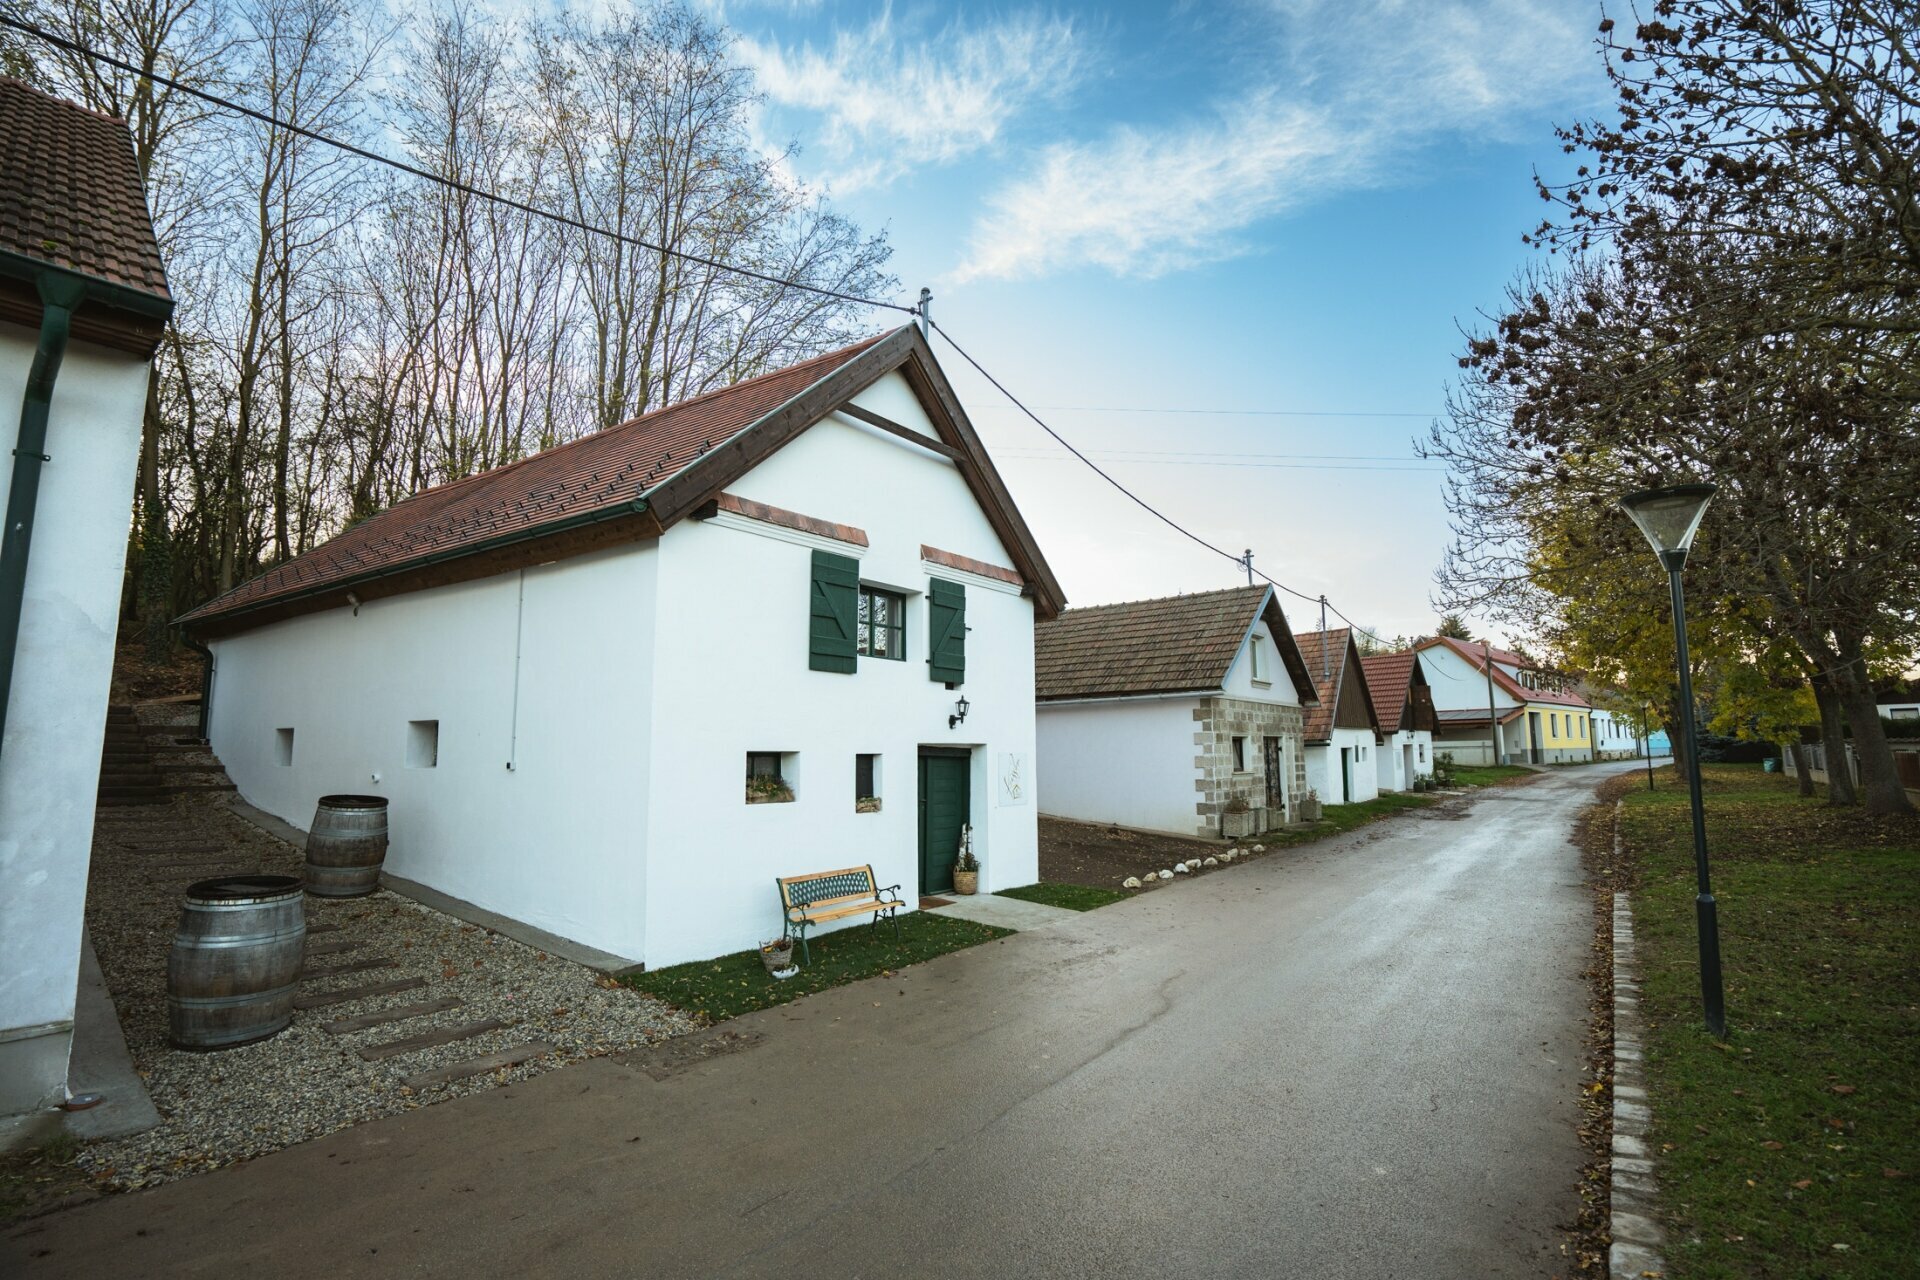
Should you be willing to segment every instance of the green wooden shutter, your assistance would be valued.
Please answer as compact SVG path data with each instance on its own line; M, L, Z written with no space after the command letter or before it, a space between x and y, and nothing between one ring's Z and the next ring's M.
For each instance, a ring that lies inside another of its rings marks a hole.
M858 589L858 563L853 559L816 550L812 554L811 604L809 665L812 670L840 673L855 673L857 664L856 616Z
M932 680L952 684L963 684L965 676L966 601L964 585L930 578L929 601L929 675Z

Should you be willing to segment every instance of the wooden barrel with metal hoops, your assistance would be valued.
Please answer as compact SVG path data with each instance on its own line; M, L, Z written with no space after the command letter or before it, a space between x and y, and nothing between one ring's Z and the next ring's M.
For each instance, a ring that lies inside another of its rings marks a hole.
M375 891L388 846L388 801L385 797L362 795L329 795L321 798L306 843L306 891L320 897L337 898L364 896Z
M168 964L169 1039L177 1048L220 1049L256 1042L283 1031L291 1023L306 930L301 881L292 876L246 875L203 880L188 887Z

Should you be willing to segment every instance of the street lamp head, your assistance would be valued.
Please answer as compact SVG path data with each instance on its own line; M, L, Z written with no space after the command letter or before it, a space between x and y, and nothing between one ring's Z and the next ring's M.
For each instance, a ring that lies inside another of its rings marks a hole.
M1708 504L1716 491L1716 485L1703 483L1640 491L1619 499L1619 505L1633 520L1668 569L1674 572L1683 566Z

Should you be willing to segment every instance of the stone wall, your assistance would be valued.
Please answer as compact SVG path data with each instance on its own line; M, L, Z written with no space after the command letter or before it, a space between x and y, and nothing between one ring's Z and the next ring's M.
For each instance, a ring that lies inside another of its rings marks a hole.
M1234 794L1243 794L1256 806L1265 804L1266 792L1264 738L1276 737L1282 740L1283 766L1291 773L1283 788L1291 805L1307 792L1302 708L1295 706L1217 696L1203 700L1195 712L1196 834L1219 838L1223 808ZM1233 769L1232 738L1246 737L1246 771L1237 773ZM1268 825L1276 825L1292 816L1268 814Z

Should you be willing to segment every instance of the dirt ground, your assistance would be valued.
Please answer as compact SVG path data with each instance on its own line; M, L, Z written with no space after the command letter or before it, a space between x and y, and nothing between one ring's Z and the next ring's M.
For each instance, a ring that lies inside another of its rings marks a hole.
M1148 873L1171 868L1177 862L1212 856L1235 847L1229 843L1150 834L1115 827L1081 823L1043 816L1039 820L1040 881L1117 888L1128 876L1146 877Z

